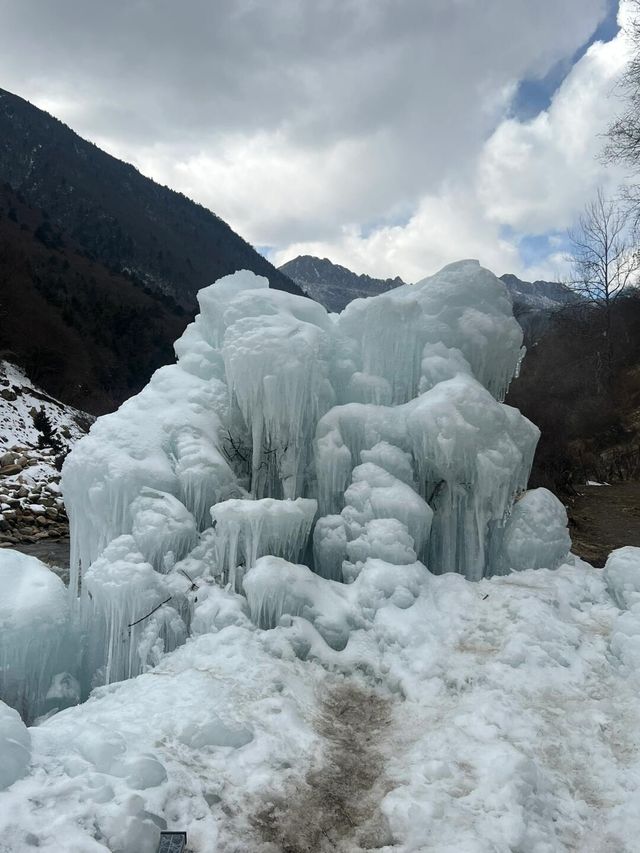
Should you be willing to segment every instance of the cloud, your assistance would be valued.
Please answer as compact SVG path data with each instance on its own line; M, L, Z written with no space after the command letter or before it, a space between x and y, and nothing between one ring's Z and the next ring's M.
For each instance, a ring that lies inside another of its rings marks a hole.
M555 94L548 109L526 122L507 116L481 146L468 174L442 182L435 192L423 196L415 212L403 226L384 226L365 236L355 228L345 228L336 244L319 241L300 242L280 249L273 256L280 263L298 254L325 254L359 270L386 275L399 274L411 281L437 270L441 265L462 257L475 257L498 273L509 271L525 277L557 279L566 273L566 254L557 247L564 244L563 233L575 220L599 186L612 195L628 177L623 169L605 165L600 156L607 127L621 107L616 95L616 84L628 57L629 46L622 31L611 42L594 42L572 69ZM533 242L531 235L543 235L545 239Z
M501 123L484 148L479 161L478 193L489 218L528 233L540 233L552 228L568 227L588 199L602 184L612 192L625 176L621 170L604 167L600 157L604 143L603 136L621 105L614 96L616 83L627 59L626 40L622 34L607 44L595 43L575 66L555 95L550 107L526 123L511 119Z
M81 0L0 0L0 69L3 85L53 112L84 135L159 180L206 204L254 244L271 245L278 260L309 245L360 270L413 278L461 255L476 255L498 269L516 268L519 257L517 236L505 239L505 228L553 228L553 206L559 203L565 220L578 201L578 166L567 176L567 193L560 192L549 172L547 202L537 199L535 174L545 176L546 156L563 183L562 135L567 128L590 133L600 120L568 123L575 93L562 110L555 101L536 125L505 118L520 80L542 76L586 43L606 13L606 0L329 0L272 0L262 3L252 0L113 0L104 4ZM599 87L609 66L597 66L592 47L582 85ZM509 163L532 170L530 180L509 170ZM565 80L564 89L585 60Z

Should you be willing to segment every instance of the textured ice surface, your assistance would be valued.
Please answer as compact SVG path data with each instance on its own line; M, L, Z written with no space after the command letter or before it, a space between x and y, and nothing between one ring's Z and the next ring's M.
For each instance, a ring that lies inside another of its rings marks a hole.
M515 504L510 517L505 527L502 545L502 558L504 571L544 568L555 569L567 559L571 546L571 542L567 527L567 513L563 504L547 489L539 488L525 492Z
M27 728L16 711L0 700L0 791L9 787L18 779L26 775L31 755L30 756L31 739Z
M640 548L629 546L615 550L610 554L604 567L603 574L609 591L618 606L622 609L632 609L640 604Z
M628 546L613 551L608 558L603 572L603 576L609 592L615 602L622 612L614 625L611 640L611 649L629 673L634 674L640 670L640 548Z
M212 508L211 513L215 528L218 564L225 580L235 589L237 568L241 565L243 571L254 565L258 557L268 554L294 560L303 556L317 509L317 501L303 498L281 501L270 498L255 501L235 499L219 503Z
M155 571L139 551L134 536L122 535L111 542L98 559L94 561L83 577L82 614L87 645L84 664L86 681L94 684L108 684L137 674L157 662L161 654L174 648L185 639L185 628L179 616L172 608L164 606L171 597L163 575Z
M330 315L315 302L268 288L266 280L245 271L225 278L199 293L201 312L176 344L177 364L158 370L145 390L112 415L100 419L66 463L62 478L72 529L73 588L77 590L78 578L116 536L132 533L156 569L171 550L178 561L188 549L188 529L172 549L176 517L168 505L172 495L201 532L208 526L210 507L225 500L318 498L321 515L341 513L354 469L367 464L379 466L433 506L435 516L431 541L397 513L402 503L389 494L387 515L408 525L418 555L426 548L433 571L456 570L476 579L485 573L491 526L502 523L516 494L525 487L538 432L518 413L499 404L522 356L522 333L513 316L505 285L473 261L462 261L421 282L366 300L356 300L340 315ZM166 541L143 531L153 515L167 521ZM148 489L166 495L162 513L153 513ZM320 574L336 571L318 564Z
M8 549L0 549L0 698L18 710L28 719L32 719L47 710L47 695L54 676L72 665L74 652L69 620L69 600L63 583L58 576L36 558Z
M143 486L139 495L131 505L132 534L138 548L145 558L159 571L166 571L178 560L182 559L195 544L197 533L196 523L192 515L175 496Z

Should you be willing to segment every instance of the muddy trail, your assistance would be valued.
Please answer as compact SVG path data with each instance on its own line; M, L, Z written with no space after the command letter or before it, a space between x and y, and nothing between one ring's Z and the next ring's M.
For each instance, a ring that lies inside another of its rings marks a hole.
M576 495L567 503L573 552L595 566L602 568L611 550L627 545L640 546L640 482L633 481L613 484L608 486L578 486Z
M391 700L351 683L335 686L321 701L315 725L326 745L316 765L309 770L303 783L287 795L272 802L252 818L252 826L264 845L264 849L280 853L327 853L331 851L363 851L376 850L393 842L386 819L379 809L380 802L389 789L384 770L386 759L380 745L384 731L391 722Z

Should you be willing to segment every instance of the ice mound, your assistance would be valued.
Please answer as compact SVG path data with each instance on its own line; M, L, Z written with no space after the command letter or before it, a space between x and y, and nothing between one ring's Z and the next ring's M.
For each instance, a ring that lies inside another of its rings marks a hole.
M603 573L607 588L619 608L630 611L640 604L640 547L627 546L612 551L606 562Z
M26 719L32 719L47 710L47 695L57 674L72 668L74 660L74 640L71 633L69 599L63 582L45 565L36 558L8 549L0 549L0 677L0 698L21 712Z
M609 556L604 567L603 576L607 589L613 600L622 612L615 622L611 637L611 650L619 659L629 673L636 673L640 668L640 548L628 546L614 550Z
M178 560L182 559L196 543L197 531L195 520L192 515L177 498L170 494L145 487L131 505L132 534L138 548L148 561L159 571L165 571Z
M524 493L516 502L510 517L505 527L502 545L502 558L505 571L544 568L554 569L565 562L571 547L571 542L567 527L568 522L566 508L551 492L543 488L538 488Z
M28 730L17 712L0 700L0 791L9 787L18 779L26 775L31 756L31 739Z

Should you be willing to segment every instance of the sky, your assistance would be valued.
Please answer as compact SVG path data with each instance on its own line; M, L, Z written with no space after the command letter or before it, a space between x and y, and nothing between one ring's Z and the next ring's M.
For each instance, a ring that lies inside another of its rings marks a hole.
M604 166L600 156L607 126L622 107L617 84L629 47L617 24L629 11L615 0L180 0L0 0L0 85L58 117L83 136L146 174L211 208L277 265L300 254L315 254L368 274L418 280L456 259L475 257L498 274L510 271L527 279L563 277L566 233L599 186L612 195L626 177L619 167Z

